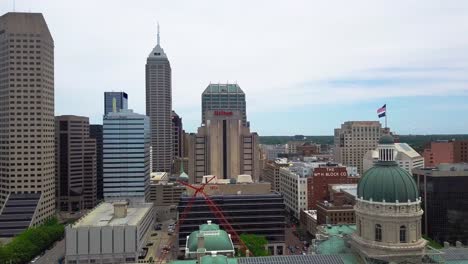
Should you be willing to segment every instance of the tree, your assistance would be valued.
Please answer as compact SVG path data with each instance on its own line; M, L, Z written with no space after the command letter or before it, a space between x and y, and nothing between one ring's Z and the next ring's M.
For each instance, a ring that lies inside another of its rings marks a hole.
M266 246L268 242L264 235L262 236L254 234L242 234L241 233L240 238L244 243L251 253L255 256L268 256L269 254L268 250L265 249Z

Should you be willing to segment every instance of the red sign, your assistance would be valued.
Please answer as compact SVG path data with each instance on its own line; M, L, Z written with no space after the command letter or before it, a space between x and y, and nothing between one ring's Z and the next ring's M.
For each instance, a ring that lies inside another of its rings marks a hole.
M233 114L233 112L232 111L216 110L215 112L214 110L214 115L217 116L232 116Z

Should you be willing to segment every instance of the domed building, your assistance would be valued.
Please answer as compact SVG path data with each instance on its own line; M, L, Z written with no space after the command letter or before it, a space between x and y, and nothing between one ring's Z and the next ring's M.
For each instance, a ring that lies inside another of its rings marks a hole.
M207 223L200 226L198 231L194 231L187 237L185 249L185 258L192 258L196 257L199 258L205 255L217 255L234 256L234 247L233 243L231 239L231 235L225 231L220 229L218 225L211 222L213 221L207 221Z
M378 150L379 156L378 160L372 168L365 172L358 185L355 208L356 222L356 232L352 235L351 244L352 248L366 261L382 263L420 263L425 251L427 241L421 237L421 220L423 213L420 205L421 201L416 183L408 172L398 166L394 159L397 153L392 135L383 135L379 142Z

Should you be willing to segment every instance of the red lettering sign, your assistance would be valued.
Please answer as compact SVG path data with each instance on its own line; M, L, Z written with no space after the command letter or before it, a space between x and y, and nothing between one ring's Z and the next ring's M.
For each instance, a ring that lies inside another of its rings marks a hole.
M214 115L217 116L232 116L233 114L233 112L232 111L216 110L215 112L214 110Z

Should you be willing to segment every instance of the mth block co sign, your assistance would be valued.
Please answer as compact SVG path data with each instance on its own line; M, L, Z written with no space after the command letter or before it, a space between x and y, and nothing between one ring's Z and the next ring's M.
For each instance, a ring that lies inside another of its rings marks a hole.
M348 176L347 171L345 167L334 167L330 168L315 168L314 171L314 177L346 177Z

